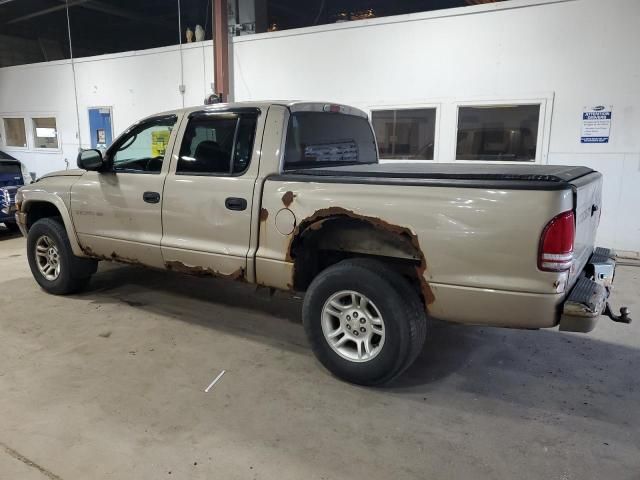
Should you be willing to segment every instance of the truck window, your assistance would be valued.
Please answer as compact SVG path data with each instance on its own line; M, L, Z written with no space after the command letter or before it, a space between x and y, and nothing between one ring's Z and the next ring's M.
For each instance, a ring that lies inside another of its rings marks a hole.
M176 174L189 175L239 174L245 171L249 164L253 147L257 119L256 115L238 114L211 114L194 117L190 120L184 135L180 151Z
M166 150L172 130L177 120L175 114L167 117L161 117L149 120L133 128L119 139L107 152L111 156L114 171L125 173L143 173L160 174Z
M284 170L342 165L377 163L377 154L375 140L370 124L366 118L352 115L322 112L294 112L290 117L287 133L284 161Z

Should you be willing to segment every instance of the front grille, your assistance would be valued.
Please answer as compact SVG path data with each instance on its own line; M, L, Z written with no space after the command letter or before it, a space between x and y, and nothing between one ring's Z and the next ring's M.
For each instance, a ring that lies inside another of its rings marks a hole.
M13 192L6 190L0 190L0 208L3 209L7 208L11 206L15 203L15 191Z

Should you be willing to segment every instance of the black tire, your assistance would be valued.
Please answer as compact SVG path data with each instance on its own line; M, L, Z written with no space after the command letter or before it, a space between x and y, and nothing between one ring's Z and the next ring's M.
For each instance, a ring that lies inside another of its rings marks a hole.
M44 218L35 222L29 230L27 238L27 255L30 268L36 282L47 292L58 295L63 295L78 292L88 283L90 277L97 269L97 260L77 257L73 254L65 228L60 218ZM47 279L38 267L36 252L36 245L39 239L45 235L56 245L60 267L59 275L53 280Z
M10 221L6 222L4 222L6 228L11 232L18 232L19 230L19 228L16 222Z
M369 386L382 385L388 383L405 371L413 362L423 348L427 331L427 319L424 308L417 293L403 277L381 262L367 259L351 259L343 261L324 270L313 280L304 299L303 310L303 321L306 333L314 353L320 362L331 372L338 377L352 383ZM360 362L349 360L337 353L330 345L323 332L322 323L322 313L326 302L333 294L342 291L355 291L365 296L374 303L384 320L385 340L378 354L368 361Z

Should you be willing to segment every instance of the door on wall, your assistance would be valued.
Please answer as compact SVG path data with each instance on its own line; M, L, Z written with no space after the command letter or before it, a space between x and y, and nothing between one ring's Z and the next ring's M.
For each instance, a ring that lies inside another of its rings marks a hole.
M91 148L104 150L112 143L112 136L111 107L89 107L89 122L91 141Z

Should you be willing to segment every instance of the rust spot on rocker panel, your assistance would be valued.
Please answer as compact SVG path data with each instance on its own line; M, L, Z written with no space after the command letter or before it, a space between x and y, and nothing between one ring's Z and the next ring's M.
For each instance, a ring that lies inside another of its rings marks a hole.
M420 247L417 235L408 228L392 224L378 218L359 214L341 207L330 207L318 210L311 215L300 222L296 227L291 238L287 251L286 260L293 261L292 251L295 243L299 236L307 229L314 231L321 229L327 220L339 218L350 218L359 220L368 223L374 228L402 236L407 239L419 254L420 264L414 268L420 281L422 294L427 305L431 304L435 301L435 297L431 288L424 277L427 267L425 255Z
M287 191L282 197L282 201L284 205L284 206L288 208L291 204L292 203L295 196L293 192L291 191Z
M263 222L267 220L269 213L267 209L263 207L260 211L259 218L260 221Z
M240 268L229 274L224 274L216 271L210 268L199 266L193 266L187 265L179 261L169 261L165 263L166 268L173 271L186 274L198 276L208 276L233 280L244 280L244 269Z
M115 251L110 254L112 255L103 255L95 253L90 247L82 246L81 244L81 250L89 257L100 260L113 261L133 265L143 265L140 261L136 259L122 256L117 254Z

